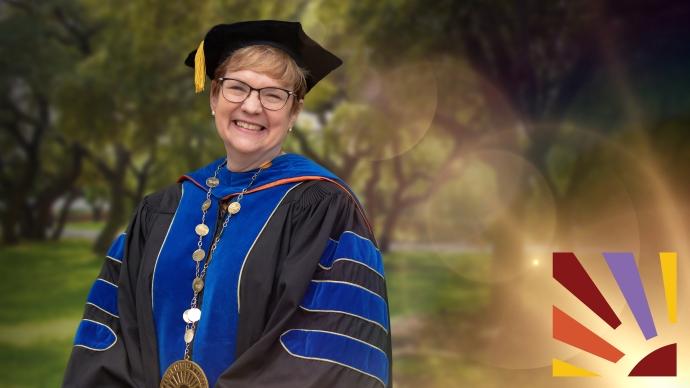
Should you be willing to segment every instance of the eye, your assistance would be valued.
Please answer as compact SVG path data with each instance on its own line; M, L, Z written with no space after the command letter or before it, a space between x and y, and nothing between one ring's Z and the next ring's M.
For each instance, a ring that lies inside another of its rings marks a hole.
M225 90L235 93L241 94L242 93L247 93L249 89L247 86L240 83L236 81L230 80L226 80L223 85Z
M288 94L284 91L279 89L264 89L263 92L262 96L267 100L276 102L284 100Z

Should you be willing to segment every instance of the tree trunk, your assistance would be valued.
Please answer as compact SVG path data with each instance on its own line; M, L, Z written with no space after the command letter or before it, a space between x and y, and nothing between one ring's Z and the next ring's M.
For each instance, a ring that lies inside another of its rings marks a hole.
M48 185L37 193L33 204L27 204L26 217L26 221L24 222L25 236L30 239L39 241L43 241L47 239L49 234L49 230L54 227L55 221L53 213L53 205L58 198L69 195L70 191L74 190L74 185L81 173L84 151L80 146L75 144L69 145L64 142L60 143L64 148L66 153L71 153L72 160L59 175L50 181Z
M99 222L103 220L104 210L104 205L96 200L93 200L95 201L89 203L89 205L91 209L91 220L94 222Z
M18 234L16 228L18 221L12 212L8 209L7 213L3 215L2 223L3 245L16 245L19 241Z
M67 195L58 215L57 223L53 231L51 236L51 240L58 240L61 238L71 207L73 203L81 194L81 190L74 188Z
M126 222L127 214L126 202L127 194L125 178L127 169L130 159L130 153L123 146L118 145L116 149L116 159L114 167L110 168L102 161L96 160L97 165L104 175L108 182L110 197L110 206L105 225L99 234L93 246L93 250L98 254L103 254L109 247L113 238Z
M99 234L93 246L94 253L103 254L108 249L111 244L114 237L126 222L126 192L124 188L124 179L119 182L111 182L110 187L110 208L107 216L105 225Z
M10 188L8 194L9 200L6 204L6 208L2 218L3 244L10 245L16 245L19 241L18 227L20 222L21 202L23 193L17 191Z
M36 208L35 224L32 226L34 239L40 241L45 241L48 236L48 230L54 226L54 219L52 211L53 205L57 197L55 197L48 200L39 202Z
M394 232L401 214L401 206L393 206L387 213L385 219L383 227L382 232L378 241L381 253L386 253L390 251L390 247L392 240Z

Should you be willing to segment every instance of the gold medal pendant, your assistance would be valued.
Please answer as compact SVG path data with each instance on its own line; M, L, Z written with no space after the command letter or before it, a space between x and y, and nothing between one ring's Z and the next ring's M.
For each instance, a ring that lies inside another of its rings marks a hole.
M160 384L160 388L209 388L209 383L201 367L196 363L190 360L178 360L168 367L163 376Z

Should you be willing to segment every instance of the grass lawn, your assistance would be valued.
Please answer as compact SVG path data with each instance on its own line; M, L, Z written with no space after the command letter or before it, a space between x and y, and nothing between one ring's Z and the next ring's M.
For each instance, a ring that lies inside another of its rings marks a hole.
M483 277L489 270L488 257L484 254L465 253L461 254L418 252L394 252L385 255L385 266L391 314L393 318L397 316L416 315L432 316L447 313L472 314L480 310L488 300L488 288L474 280Z
M475 324L489 300L489 286L476 279L486 279L489 268L489 257L485 254L463 253L395 252L385 255L386 274L392 325L394 381L396 388L419 387L487 387L487 371L469 357L476 346Z
M71 221L66 224L65 228L76 230L85 230L98 232L102 230L106 222L100 221Z
M13 247L0 247L0 263L3 268L0 286L0 332L0 363L3 367L3 380L0 385L4 387L60 387L63 372L71 347L71 342L84 306L87 293L100 268L100 258L90 252L90 242L83 240L68 240L57 243L24 244Z
M64 368L71 349L71 343L88 291L100 268L102 258L90 252L90 242L86 240L66 240L56 243L24 244L13 247L0 247L0 263L3 267L0 290L0 362L4 371L0 387L56 387L60 385ZM488 287L471 279L478 279L489 269L486 255L472 254L442 254L411 252L388 253L385 258L388 289L394 340L394 380L397 387L444 387L459 383L471 384L482 380L482 369L462 357L463 341L450 341L443 333L450 328L462 337L471 334L472 327L461 323L480 313L488 298Z

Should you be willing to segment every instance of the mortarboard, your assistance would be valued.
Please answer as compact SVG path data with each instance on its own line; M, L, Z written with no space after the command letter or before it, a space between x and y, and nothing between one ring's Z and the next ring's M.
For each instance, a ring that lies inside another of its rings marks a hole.
M185 60L185 65L195 68L195 88L197 93L204 89L205 75L212 79L218 66L237 49L253 45L263 44L275 47L284 51L301 67L307 70L306 81L308 91L319 81L333 70L342 64L342 60L322 47L303 32L300 22L292 22L268 20L261 20L215 25L208 33L197 49L191 52Z

